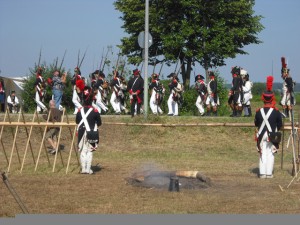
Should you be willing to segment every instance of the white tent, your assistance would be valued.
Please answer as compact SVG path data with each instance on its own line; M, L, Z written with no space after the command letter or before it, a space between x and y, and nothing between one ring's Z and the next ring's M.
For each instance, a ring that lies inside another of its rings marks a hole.
M6 97L12 92L10 91L15 91L16 95L19 99L20 103L22 100L21 93L23 92L23 88L22 86L24 82L27 78L28 77L17 77L13 78L0 76L0 80L3 80L4 84L5 93ZM5 102L6 104L6 99Z

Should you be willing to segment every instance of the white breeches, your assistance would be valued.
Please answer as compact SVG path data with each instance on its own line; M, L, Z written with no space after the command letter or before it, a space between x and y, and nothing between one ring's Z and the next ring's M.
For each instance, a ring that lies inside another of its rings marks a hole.
M195 104L199 111L201 115L204 113L204 109L203 102L199 94L198 96Z
M81 168L81 172L84 173L92 173L92 172L91 168L92 162L93 153L89 150L85 149L83 149L80 154Z
M152 111L153 114L157 114L158 113L162 114L163 112L160 107L161 106L157 105L156 100L156 91L154 90L152 90L152 93L150 99L150 107Z
M178 117L178 104L177 102L173 100L173 93L171 93L169 97L167 102L168 106L168 114L172 114L176 116L177 115Z
M110 102L115 112L116 113L120 113L121 111L121 105L120 101L118 101L117 97L115 93L116 92L113 92L110 99Z
M79 143L78 148L80 152L81 171L81 173L87 173L92 174L93 172L91 169L93 155L93 151L97 148L97 145L94 149L93 147L90 143L86 141L86 135L85 133Z
M252 94L250 93L244 93L244 98L243 103L246 105L250 105L251 104L250 101L252 98Z
M208 96L205 103L207 105L211 105L212 107L216 106L220 104L219 101L219 97L217 97L217 105L214 101L214 98L212 97L210 96L212 95L208 95Z
M267 132L266 132L263 137L260 144L261 150L261 155L259 161L259 167L260 175L271 175L273 174L274 160L273 145L272 143L268 141L268 137Z
M284 94L283 95L281 99L281 105L284 106L286 105L289 106L291 105L291 101L290 100L291 96L289 92L288 94L286 91L282 93Z
M36 101L41 101L40 95L39 95L38 91L36 91L35 98ZM37 104L37 109L36 107L37 112L41 112L42 108Z
M74 108L74 113L72 114L77 114L79 108L83 106L80 104L80 98L78 96L76 89L73 89L72 101L74 105L75 109Z

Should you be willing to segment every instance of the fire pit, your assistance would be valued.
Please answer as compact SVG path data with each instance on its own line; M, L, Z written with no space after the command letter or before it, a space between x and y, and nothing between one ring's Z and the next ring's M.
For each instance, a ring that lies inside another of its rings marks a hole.
M127 178L127 183L137 187L152 188L173 191L178 191L181 189L188 189L192 190L209 188L211 185L211 179L206 176L202 174L198 171L144 171L140 172L133 173L131 177ZM178 187L174 185L174 180L178 183Z

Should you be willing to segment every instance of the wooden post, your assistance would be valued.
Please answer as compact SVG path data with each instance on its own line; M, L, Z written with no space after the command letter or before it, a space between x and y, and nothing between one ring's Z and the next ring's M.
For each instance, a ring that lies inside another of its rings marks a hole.
M43 142L43 144L46 155L48 163L49 166L51 164L50 161L49 157L47 153L48 153L47 150L47 148L45 142ZM43 132L44 132L41 126L39 126L39 127L41 138L43 138ZM41 124L39 119L39 115L37 111L36 112L36 116L38 124ZM47 121L46 122L47 124Z
M38 154L38 155L35 167L35 172L37 169L37 168L41 152L42 148L44 144L44 141L48 126L46 125L44 129L43 135L40 147ZM51 114L51 110L49 110L47 121L48 124L50 116ZM48 153L47 156L48 158Z
M69 164L70 162L71 156L73 149L75 139L76 135L76 128L75 126L74 131L72 139L71 148L70 150L67 164L66 173L67 174L69 168ZM75 151L78 163L79 166L80 164L78 157L77 150L75 147L74 150Z
M283 129L282 134L283 132L282 137L282 143L281 158L281 169L283 169L283 158L284 150L283 152L284 148L284 136L285 134L284 129ZM284 119L283 121L283 127L284 127Z
M8 166L9 162L5 149L2 139L3 132L4 128L4 126L1 127L0 137L1 143L3 150L7 163ZM3 122L5 122L7 115L7 111L5 111L4 119Z
M78 164L79 166L80 164L79 159L75 143L76 142L72 140L75 140L74 137L75 135L76 137L76 132L77 126L75 126L74 135L72 132L70 126L68 126L68 127L72 141L73 149L74 149ZM67 124L71 123L69 121L68 115L66 113ZM72 147L71 150L72 152Z
M21 162L17 147L16 146L16 140L18 132L18 130L19 126L16 126L15 134L13 136L13 143L11 152L8 166L7 171L8 172L9 172L12 160L14 150L16 147L16 151L18 156L19 163L21 164ZM18 118L18 122L20 122L20 119L21 115L19 112Z
M56 171L55 170L56 161L59 147L60 139L61 138L62 126L60 126L59 135L57 140L55 155L53 166L52 172ZM61 122L63 122L65 112L65 108L64 107L63 112ZM60 153L61 158L62 162L62 163L64 166L62 156L61 154L61 151L59 151Z
M26 132L27 136L27 140L24 154L22 163L20 171L21 174L24 166L24 165L27 152L28 148L29 145L31 150L33 161L34 165L35 163L35 158L33 152L32 146L30 140L33 128L32 124L30 127L29 135L28 132L27 127L25 127ZM26 123L23 112L21 110L23 118L23 122ZM36 121L35 120L35 116L36 114L34 113L32 122Z

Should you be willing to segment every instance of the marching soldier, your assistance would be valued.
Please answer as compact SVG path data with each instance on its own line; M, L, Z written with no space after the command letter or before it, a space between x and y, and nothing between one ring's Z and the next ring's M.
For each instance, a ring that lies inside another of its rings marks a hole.
M141 111L141 105L143 100L143 96L144 82L141 76L140 77L140 72L138 69L134 69L136 70L133 70L133 76L129 81L127 87L127 91L129 92L130 96L131 112L131 116L134 117L135 111L135 106L136 108L136 114L139 115Z
M207 115L210 116L211 114L211 110L213 111L213 115L216 116L217 116L217 107L219 103L219 99L217 93L217 81L215 80L215 76L214 72L210 71L209 72L208 71L210 80L207 85L207 94L208 94L206 99Z
M73 91L72 101L75 107L74 113L72 113L76 115L78 111L78 109L82 107L83 97L83 92L85 85L84 81L82 79L78 79L75 84L75 89Z
M249 79L249 75L246 70L241 70L241 75L243 80L243 84L242 88L243 92L243 103L244 113L244 117L251 117L252 115L251 106L251 102L249 101L253 98L251 90L253 86L253 84Z
M159 114L163 114L163 112L160 106L162 102L164 93L165 93L165 90L163 86L159 81L159 75L157 74L152 74L152 80L150 86L149 84L149 89L153 90L152 91L151 94L150 103L149 103L153 114L157 115L159 112Z
M116 115L120 115L121 113L121 107L120 96L122 92L121 87L121 81L120 76L118 72L119 71L114 71L114 77L111 83L112 90L112 94L110 100L110 102Z
M264 106L256 111L254 123L257 128L256 138L257 144L257 150L260 155L259 162L259 178L273 178L274 155L277 151L279 147L279 142L280 138L274 134L282 127L282 118L281 114L275 106L276 102L274 92L272 91L273 81L273 76L267 76L267 86L266 91L264 91L262 95L262 99L264 103Z
M201 116L203 116L205 115L204 106L207 96L207 87L204 81L204 77L200 74L195 77L195 87L198 94L198 96L195 104L198 109Z
M295 82L293 80L289 73L290 70L287 68L287 64L285 62L285 58L283 57L281 58L282 64L281 76L284 82L283 82L281 103L283 111L283 115L286 117L290 116L289 115L289 112L295 104L294 89Z
M167 102L168 106L168 116L178 116L179 114L178 106L180 102L182 99L183 86L184 85L180 84L179 79L176 73L172 73L168 76L167 77L171 79L171 81L168 86L169 86L170 91L170 95Z
M234 67L233 67L231 71L232 77L232 86L229 92L229 96L228 103L232 111L231 117L240 117L242 113L242 102L241 104L242 98L241 94L242 92L242 80L240 74L241 68L236 66Z
M101 71L100 70L98 77L98 78L96 82L95 87L99 89L99 91L98 91L101 97L101 102L103 103L103 107L101 107L104 111L108 111L104 108L108 109L108 101L109 87L110 87L108 82L109 81L105 80L105 74Z
M106 84L106 88L108 87L107 82L103 79L105 78L105 74L101 71L97 70L91 75L96 74L98 74L94 76L95 78L98 77L92 83L92 87L94 92L93 107L97 108L98 112L99 110L100 115L103 110L105 112L108 111L108 108L106 104L106 101L103 94L104 92L104 87Z
M44 102L45 92L45 88L46 86L44 78L42 77L43 69L40 67L38 67L36 75L36 79L35 84L34 82L36 92L35 97L36 102ZM36 108L38 113L41 113L43 111L43 107L42 109L38 103Z
M73 90L77 89L76 88L75 85L76 87L76 81L82 78L81 75L81 71L79 67L75 67L74 72L74 74L72 78L71 83L72 84L74 88Z

